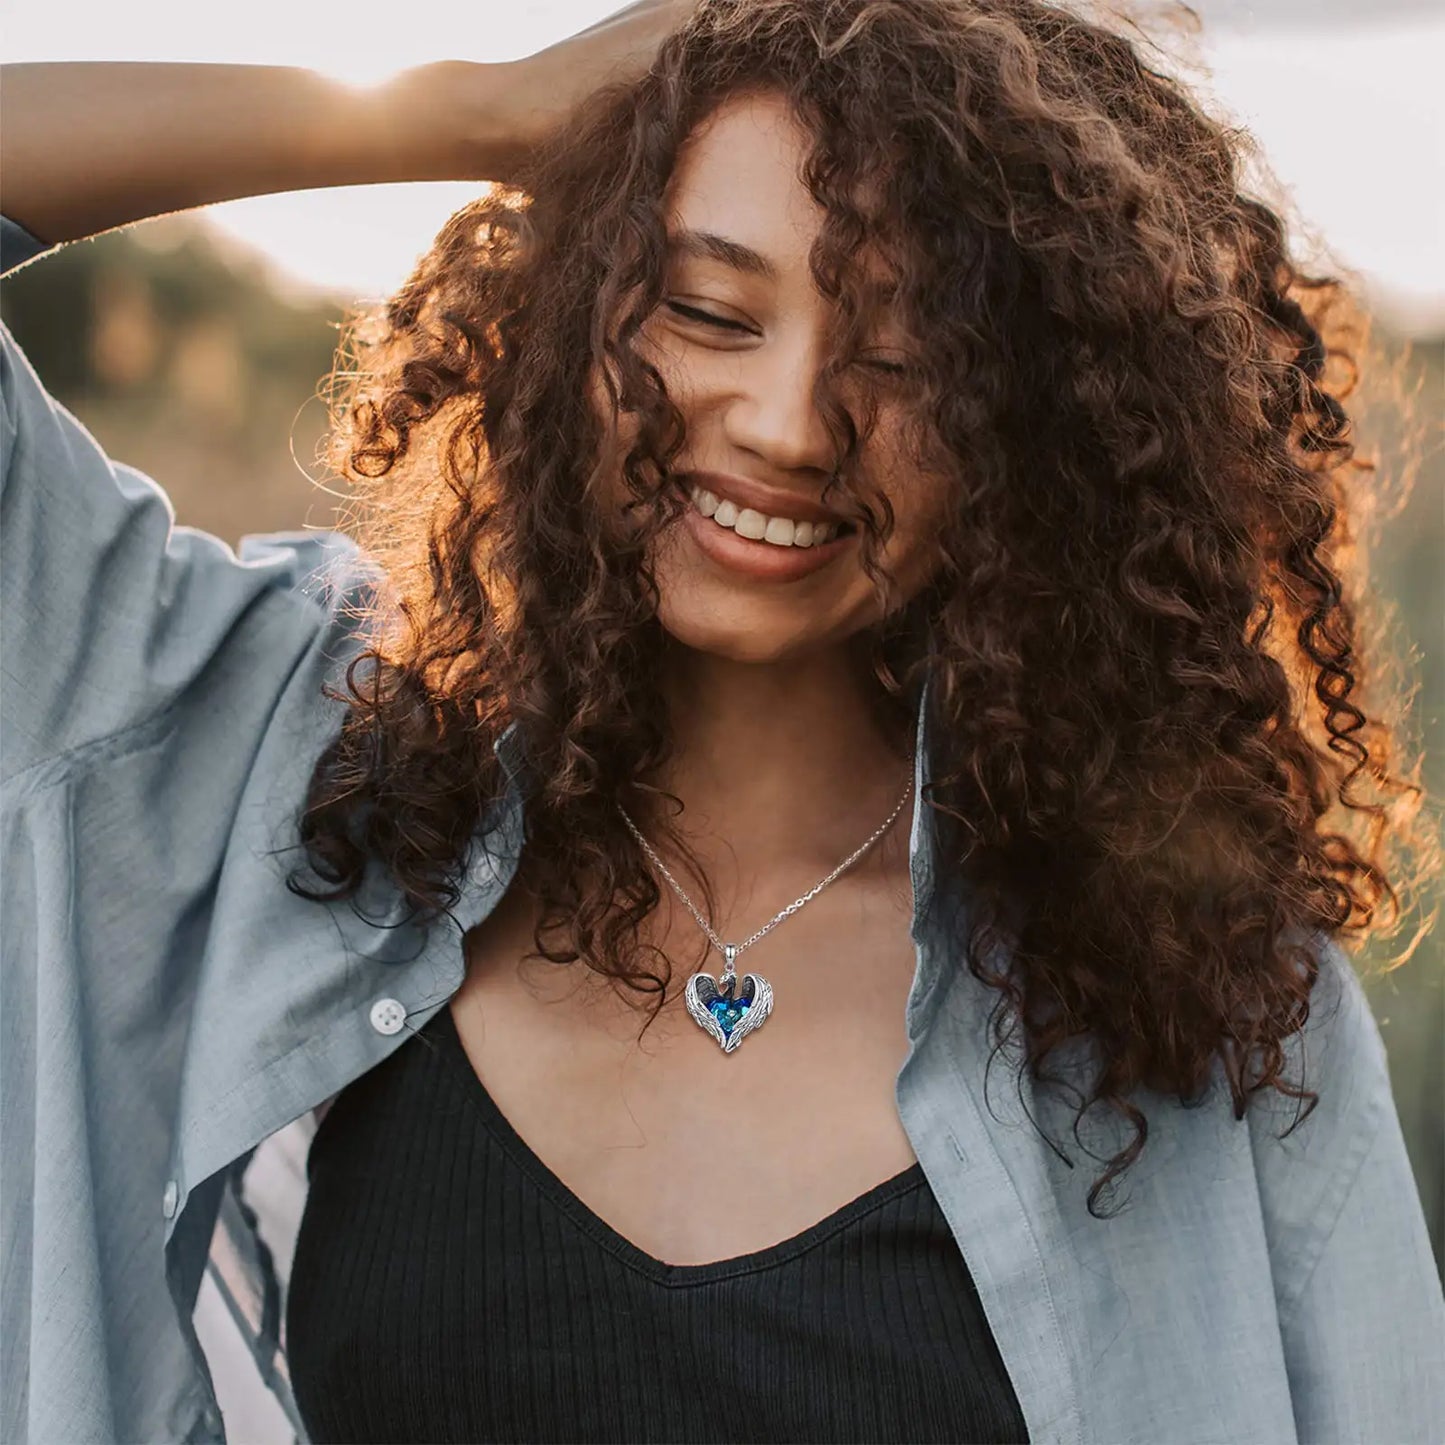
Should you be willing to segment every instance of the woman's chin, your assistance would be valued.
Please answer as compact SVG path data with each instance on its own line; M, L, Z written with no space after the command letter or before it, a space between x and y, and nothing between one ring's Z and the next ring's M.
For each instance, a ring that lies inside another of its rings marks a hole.
M665 591L658 615L663 629L673 641L690 650L727 661L757 665L775 664L800 657L838 640L829 629L822 629L798 618L759 616L758 609L741 606L669 606Z

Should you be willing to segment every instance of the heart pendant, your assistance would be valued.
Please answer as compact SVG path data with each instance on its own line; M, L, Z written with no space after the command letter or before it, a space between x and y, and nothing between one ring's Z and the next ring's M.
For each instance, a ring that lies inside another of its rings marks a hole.
M685 1001L689 1013L699 1026L716 1039L725 1052L733 1052L748 1034L761 1026L772 1010L772 987L763 977L752 973L745 974L738 989L738 975L724 971L721 987L713 976L705 972L696 973L689 978L685 992Z

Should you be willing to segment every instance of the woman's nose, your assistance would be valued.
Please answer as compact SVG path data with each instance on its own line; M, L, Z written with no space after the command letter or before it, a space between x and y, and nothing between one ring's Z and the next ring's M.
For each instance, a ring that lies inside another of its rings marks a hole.
M822 358L813 346L763 347L749 355L743 366L739 386L728 411L728 439L738 447L752 452L779 470L814 468L830 474L836 464L836 448L811 392Z

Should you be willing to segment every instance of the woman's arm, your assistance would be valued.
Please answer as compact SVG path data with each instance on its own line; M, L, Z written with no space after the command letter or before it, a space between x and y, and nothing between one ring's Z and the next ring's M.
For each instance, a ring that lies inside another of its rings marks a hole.
M0 158L5 213L42 240L58 242L96 234L146 217L249 195L373 182L494 177L506 157L504 121L510 66L447 61L413 68L378 86L352 87L301 68L254 65L128 62L14 64L0 67Z
M4 213L41 240L56 243L102 232L146 217L251 195L354 184L451 179L508 180L517 161L552 130L584 95L609 80L628 80L646 70L664 37L686 19L696 0L641 0L544 50L516 61L488 64L448 59L410 68L374 87L353 87L303 68L254 65L144 62L29 63L0 66L0 159Z

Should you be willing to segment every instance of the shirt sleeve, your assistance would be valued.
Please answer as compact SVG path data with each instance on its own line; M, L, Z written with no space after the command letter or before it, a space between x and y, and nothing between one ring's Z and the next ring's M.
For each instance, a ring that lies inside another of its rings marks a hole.
M1299 1440L1304 1441L1386 1440L1431 1445L1445 1439L1445 1309L1416 1188L1394 1108L1382 1109L1367 1136L1338 1216L1282 1330Z
M0 628L0 722L6 739L0 773L5 780L146 723L178 701L207 670L222 665L228 642L258 608L303 604L318 573L355 553L354 543L338 532L283 532L247 540L239 557L222 539L176 523L171 501L157 483L135 468L111 459L81 423L48 393L10 330L0 323ZM6 218L0 236L7 270L50 248Z
M207 1193L188 1175L177 1123L194 1097L223 1098L274 1044L283 1007L249 969L273 927L279 953L305 944L307 928L337 938L330 916L282 886L311 768L345 712L323 694L353 657L374 592L354 544L340 532L281 532L243 539L238 554L217 537L177 524L165 491L142 472L109 458L80 422L48 393L12 334L0 324L0 1009L0 1262L0 1441L199 1440L207 1393L175 1299L165 1244L182 1184L202 1195L187 1223L205 1254ZM4 227L0 242L8 266L41 242ZM228 1036L229 989L246 1021ZM209 1009L204 1045L193 1046L201 1000Z
M1281 1226L1277 1256L1280 1329L1300 1442L1388 1441L1411 1445L1445 1441L1445 1299L1392 1092L1384 1042L1349 958L1333 941L1326 949L1324 996L1332 1001L1317 1036L1321 1041L1319 1068L1307 1084L1322 1093L1320 1108L1329 1127L1317 1140L1318 1186L1298 1167L1290 1172L1290 1195L1266 1182L1266 1199Z

